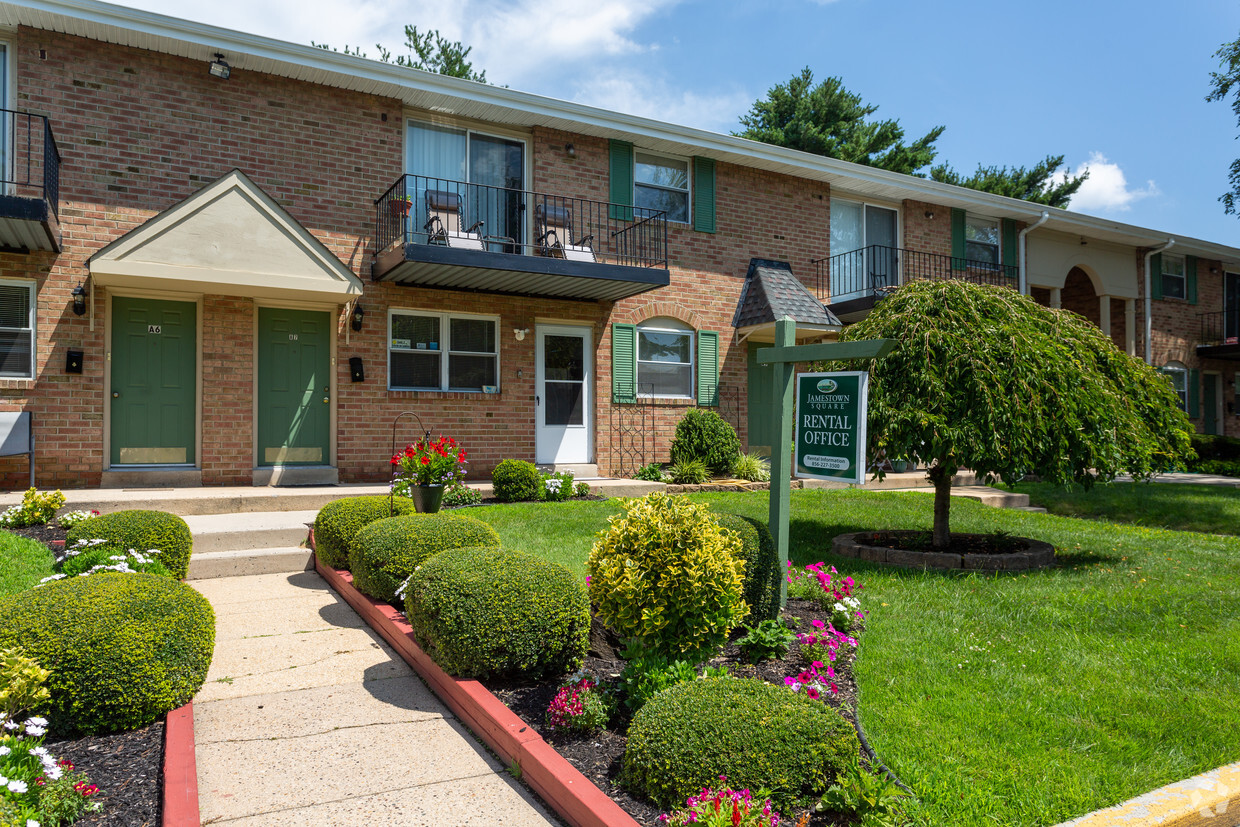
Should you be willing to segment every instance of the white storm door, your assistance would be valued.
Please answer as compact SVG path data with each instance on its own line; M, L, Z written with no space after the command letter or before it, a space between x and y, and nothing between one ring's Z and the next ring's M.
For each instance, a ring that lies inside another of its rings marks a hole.
M592 447L592 388L591 365L592 353L590 328L539 325L536 334L536 462L540 464L584 464L590 462Z

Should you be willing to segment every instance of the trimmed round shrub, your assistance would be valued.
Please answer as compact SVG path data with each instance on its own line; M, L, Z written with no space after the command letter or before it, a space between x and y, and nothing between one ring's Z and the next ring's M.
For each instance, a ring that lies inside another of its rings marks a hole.
M677 425L670 453L671 462L675 464L696 459L703 461L712 473L729 475L740 452L741 445L735 429L716 412L690 408Z
M66 547L72 547L78 540L104 539L124 550L133 549L144 553L150 550L159 550L158 560L176 579L185 579L192 548L192 535L188 526L181 517L161 511L145 510L125 510L93 517L74 525L66 534Z
M472 678L498 677L533 678L558 675L578 667L587 652L590 626L589 600L579 578L563 566L523 552L498 548L463 548L441 552L421 566L410 582L404 608L417 641L444 670L457 677Z
M478 546L500 546L500 537L490 525L470 516L447 513L414 514L377 520L362 528L355 537L350 549L349 562L355 585L361 592L399 606L396 590L413 572L417 567L436 554L448 549Z
M625 502L626 515L610 518L610 527L598 536L588 559L589 595L600 619L623 639L637 638L648 649L673 658L684 656L698 656L722 645L730 632L749 612L743 598L744 566L741 543L736 534L722 530L706 505L658 492Z
M753 518L724 513L715 515L715 520L722 528L734 532L741 541L741 558L745 562L744 585L744 597L750 612L743 622L754 625L764 620L774 619L778 615L781 573L779 569L777 551L772 537L765 523Z
M853 727L837 711L818 700L758 680L727 677L703 679L676 685L654 696L633 718L623 759L622 784L668 808L716 782L724 774L731 789L773 789L772 801L781 809L808 804L826 790L849 761L858 758L859 743Z
M52 674L46 684L51 696L47 717L55 734L89 734L136 729L157 720L161 715L190 701L203 683L212 658L215 635L215 617L208 600L187 584L152 574L101 573L88 577L73 577L0 599L0 649L18 646Z
M348 569L351 545L358 532L370 523L382 519L412 513L416 510L411 499L398 497L375 496L361 496L338 499L327 504L317 513L314 525L315 553L318 560L325 565L338 569Z
M535 501L543 499L543 486L542 475L533 464L524 461L509 459L500 462L492 472L493 491L496 498L503 502Z

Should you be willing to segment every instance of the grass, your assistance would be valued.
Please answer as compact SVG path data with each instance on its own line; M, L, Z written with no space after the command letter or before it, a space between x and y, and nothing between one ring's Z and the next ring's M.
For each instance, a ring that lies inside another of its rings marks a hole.
M43 578L53 573L54 555L41 543L0 529L0 597L32 587Z
M1043 507L1057 515L1100 519L1113 522L1217 534L1240 535L1240 488L1172 483L1127 483L1096 485L1087 491L1077 488L1071 490L1050 483L1022 484L1013 490L1030 495L1031 504Z
M953 530L972 532L1006 531L1055 543L1062 565L1054 570L1014 575L907 572L830 557L830 540L842 531L930 527L932 498L926 495L859 491L793 491L790 542L792 557L798 564L827 559L858 577L869 616L857 670L863 722L875 750L918 794L909 811L917 825L1052 825L1240 758L1240 586L1240 539L987 508L971 501L953 501ZM616 509L608 503L566 503L550 507L478 509L477 516L493 522L507 542L583 571L592 535ZM693 495L721 509L766 519L767 497L761 493Z

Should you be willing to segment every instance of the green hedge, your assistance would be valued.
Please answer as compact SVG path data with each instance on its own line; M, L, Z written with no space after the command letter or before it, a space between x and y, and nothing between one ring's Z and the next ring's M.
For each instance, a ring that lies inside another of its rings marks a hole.
M533 464L524 461L509 459L500 462L492 472L493 492L495 497L502 502L535 501L542 500L544 495L542 475Z
M457 677L480 678L484 677L533 678L558 675L578 667L586 653L590 628L589 602L583 585L568 568L524 552L494 548L461 548L440 553L423 564L410 581L405 606L416 640L444 670Z
M621 779L626 786L668 808L726 776L729 788L772 789L771 797L778 809L807 805L824 792L850 759L858 757L859 743L853 727L837 711L820 701L759 680L727 677L702 679L677 685L655 695L635 715L629 729Z
M73 577L0 599L0 649L17 646L52 674L47 683L52 702L47 716L54 734L88 734L135 729L151 723L165 713L190 701L203 683L212 658L215 635L215 617L209 602L190 586L168 578L149 574L100 573L89 577Z
M1230 476L1240 476L1240 439L1218 435L1193 434L1192 439L1192 446L1198 457L1187 463L1187 470L1194 472Z
M689 408L677 425L670 451L671 463L676 464L696 459L703 461L711 472L718 474L730 474L734 463L740 453L741 443L734 428L715 411Z
M314 526L315 552L318 560L325 565L338 569L348 569L352 542L359 531L376 520L412 513L416 510L411 499L399 497L375 496L345 497L328 503L317 513Z
M73 547L79 540L105 539L127 551L131 548L143 553L155 549L159 550L158 560L177 580L186 578L192 547L192 535L188 526L182 518L165 512L146 510L127 510L102 515L85 520L70 528L66 536L66 547Z
M745 563L744 580L744 598L750 609L750 615L742 622L751 625L774 618L778 615L781 578L775 544L766 524L756 519L732 514L718 514L714 517L720 526L737 534L742 542L741 557Z
M500 537L490 525L470 516L448 513L414 514L377 520L361 529L352 542L349 560L355 586L364 593L395 605L401 605L395 591L418 566L437 553L453 548L500 545Z

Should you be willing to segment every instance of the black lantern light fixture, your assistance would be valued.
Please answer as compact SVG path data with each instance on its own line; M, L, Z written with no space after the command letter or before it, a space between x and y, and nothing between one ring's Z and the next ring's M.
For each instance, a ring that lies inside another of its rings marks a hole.
M220 79L226 80L230 77L231 69L230 65L225 61L223 53L214 53L215 60L209 64L209 74Z
M350 322L351 329L355 332L360 332L362 328L365 311L359 302L355 302L353 308L351 315Z
M87 293L81 282L72 290L72 308L75 315L80 316L84 315L86 311L86 297Z

